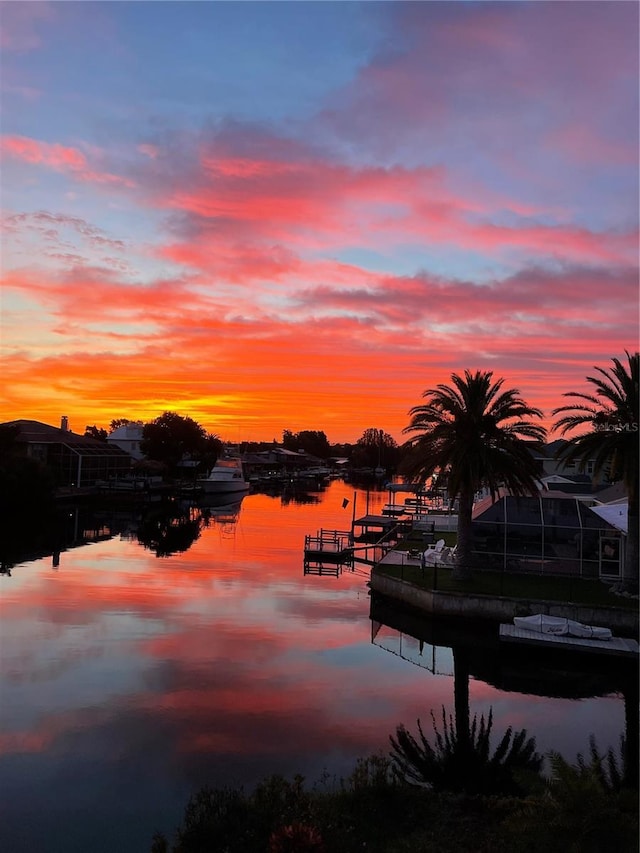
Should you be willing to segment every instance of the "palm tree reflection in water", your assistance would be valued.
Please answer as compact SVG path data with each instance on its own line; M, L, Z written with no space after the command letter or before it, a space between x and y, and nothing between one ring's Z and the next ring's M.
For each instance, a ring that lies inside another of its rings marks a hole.
M526 729L515 732L509 726L492 755L490 743L494 717L490 708L487 719L482 715L479 722L476 713L470 723L469 700L469 668L467 656L461 650L454 650L454 708L455 722L442 706L442 732L438 728L434 711L430 712L434 736L432 745L427 738L418 719L418 739L402 725L397 728L395 738L390 736L395 772L406 782L430 787L438 791L444 790L474 794L523 795L529 786L521 783L521 779L529 781L540 773L544 759L536 751L535 737L528 737Z

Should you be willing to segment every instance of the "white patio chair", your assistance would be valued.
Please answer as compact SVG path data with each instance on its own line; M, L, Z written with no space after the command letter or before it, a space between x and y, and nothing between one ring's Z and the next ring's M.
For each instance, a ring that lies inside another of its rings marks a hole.
M452 546L454 547L445 548L439 553L437 561L438 565L453 566L455 559L456 550L457 546Z
M444 547L439 550L433 549L427 553L424 554L424 566L434 566L438 565L447 566L452 566L455 560L456 546L451 547Z
M440 539L433 545L429 545L422 555L422 566L434 566L439 560L440 555L445 547L445 539Z

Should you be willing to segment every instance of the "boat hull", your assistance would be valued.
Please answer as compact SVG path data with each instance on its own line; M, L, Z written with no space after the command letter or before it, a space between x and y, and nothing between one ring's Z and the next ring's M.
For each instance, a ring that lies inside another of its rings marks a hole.
M242 480L230 480L226 481L218 480L209 480L203 479L198 482L206 494L235 494L248 491L250 487L246 481Z

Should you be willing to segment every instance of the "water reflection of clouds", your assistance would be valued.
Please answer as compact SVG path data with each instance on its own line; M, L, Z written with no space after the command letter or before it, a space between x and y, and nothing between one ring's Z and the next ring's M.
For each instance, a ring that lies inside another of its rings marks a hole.
M547 753L551 750L559 750L573 762L579 752L587 753L590 734L595 734L599 747L606 749L611 746L617 749L620 737L625 728L624 705L617 695L580 699L564 699L512 693L505 694L487 685L472 682L470 689L472 708L480 713L487 713L492 707L495 731L504 730L510 725L516 728L527 728L528 733L535 736L539 753Z
M145 843L162 815L175 814L175 824L189 789L201 784L251 784L271 772L302 773L313 781L325 770L348 773L357 757L388 746L388 737L401 722L412 728L419 717L428 727L430 710L453 707L453 678L434 675L372 644L368 597L362 576L346 572L338 578L306 579L302 572L302 535L317 526L318 507L293 507L295 523L286 515L291 509L250 495L242 504L243 535L224 541L209 527L187 553L160 559L131 541L113 540L65 553L58 573L44 560L25 567L21 586L9 587L3 606L3 632L12 642L3 644L3 776L26 792L52 823L84 801L92 801L96 825L107 824L110 812L130 809L125 799L134 797L141 815L156 814L146 827ZM528 728L542 750L566 744L569 757L586 747L589 732L599 732L604 746L616 743L622 727L622 702L604 699L574 703L506 693L472 678L470 682L471 712L493 709L496 733L511 725ZM50 803L44 780L55 778L66 786L57 804ZM269 543L277 534L279 546L271 551ZM12 808L14 816L23 807L18 801Z

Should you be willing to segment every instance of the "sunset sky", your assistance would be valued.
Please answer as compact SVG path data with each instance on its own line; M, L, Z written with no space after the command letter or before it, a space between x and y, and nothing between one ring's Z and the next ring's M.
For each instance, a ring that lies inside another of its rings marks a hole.
M168 409L191 417L229 441L281 439L283 430L324 429L330 442L355 441L369 427L382 428L400 441L410 407L420 402L422 391L467 368L491 369L548 414L565 391L585 389L584 376L638 346L638 4L633 2L290 2L166 2L0 3L2 30L1 104L3 420L29 418L57 425L66 414L75 433L120 417L148 420Z

